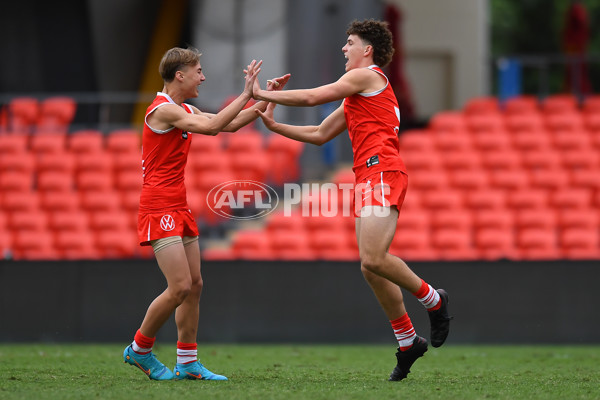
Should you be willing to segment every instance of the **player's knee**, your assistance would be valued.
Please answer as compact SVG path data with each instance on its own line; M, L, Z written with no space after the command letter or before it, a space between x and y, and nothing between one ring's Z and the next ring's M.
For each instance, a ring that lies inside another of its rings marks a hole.
M203 281L201 277L192 281L191 290L192 293L199 294L201 293L203 286Z
M365 275L365 270L371 273L378 274L383 265L385 255L380 255L376 253L371 253L367 254L361 255L361 270L363 270L363 275Z
M171 293L173 297L178 304L181 304L185 299L192 291L192 281L185 281L177 284L171 287Z

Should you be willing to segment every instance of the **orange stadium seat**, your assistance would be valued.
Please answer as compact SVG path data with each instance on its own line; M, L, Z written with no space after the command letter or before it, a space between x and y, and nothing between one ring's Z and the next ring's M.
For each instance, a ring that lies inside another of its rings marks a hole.
M104 151L104 136L102 132L98 130L91 129L87 130L79 130L68 135L67 144L69 151L76 154L84 154L100 152Z

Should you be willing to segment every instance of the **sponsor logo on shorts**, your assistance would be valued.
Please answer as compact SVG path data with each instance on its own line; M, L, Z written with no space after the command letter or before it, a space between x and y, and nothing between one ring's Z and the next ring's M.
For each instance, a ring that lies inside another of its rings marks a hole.
M168 214L166 214L161 218L160 223L160 227L165 231L172 231L175 227L175 222L172 216Z

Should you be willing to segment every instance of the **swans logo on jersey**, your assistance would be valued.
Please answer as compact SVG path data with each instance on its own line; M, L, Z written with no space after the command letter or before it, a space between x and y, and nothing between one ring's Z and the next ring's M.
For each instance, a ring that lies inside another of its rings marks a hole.
M160 223L161 228L165 231L172 231L175 227L175 223L173 217L170 215L166 214L161 218Z
M207 195L206 200L209 207L215 214L229 219L242 220L246 220L257 219L265 216L274 211L279 202L279 198L275 190L268 185L260 182L247 180L237 180L222 183L212 188Z
M184 131L182 133L182 137L184 140L188 139L188 132Z

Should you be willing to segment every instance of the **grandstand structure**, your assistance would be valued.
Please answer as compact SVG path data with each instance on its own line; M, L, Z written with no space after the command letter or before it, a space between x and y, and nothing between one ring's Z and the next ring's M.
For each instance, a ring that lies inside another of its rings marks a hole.
M579 102L573 95L554 95L541 100L525 95L514 97L501 104L495 97L472 98L461 110L436 112L425 129L403 131L400 137L400 151L409 171L409 189L390 251L408 261L519 260L600 259L600 96L590 96ZM72 98L57 96L41 100L25 97L15 98L2 109L0 141L0 253L6 259L24 260L152 258L151 248L138 246L136 230L141 174L140 132L133 129L117 129L107 132L90 129L71 131L70 126L78 106ZM214 247L210 242L203 251L206 260L309 260L358 261L358 251L354 230L354 218L345 216L302 215L300 208L285 216L280 209L253 224L251 228L224 220L206 206L206 194L222 181L245 180L264 182L279 190L286 183L301 181L300 158L304 145L273 134L265 134L250 126L239 132L207 137L194 134L186 174L189 203L203 231L226 225L227 233ZM333 172L326 180L334 184L353 183L352 171L345 167ZM342 190L333 198L317 196L302 199L307 202L342 202Z

